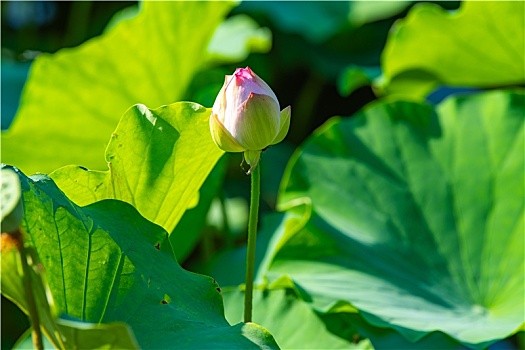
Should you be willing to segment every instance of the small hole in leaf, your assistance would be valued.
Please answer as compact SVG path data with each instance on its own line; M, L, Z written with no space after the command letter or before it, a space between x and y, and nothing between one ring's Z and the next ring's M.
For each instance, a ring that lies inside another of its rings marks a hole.
M220 293L221 293L221 288L220 287L216 287L217 292Z
M155 246L156 249L159 250L160 250L160 243L157 243Z
M88 171L88 169L87 168L82 166L78 166L79 168L83 170Z
M163 299L161 300L161 304L165 305L170 303L171 301L171 299L169 295L165 294Z

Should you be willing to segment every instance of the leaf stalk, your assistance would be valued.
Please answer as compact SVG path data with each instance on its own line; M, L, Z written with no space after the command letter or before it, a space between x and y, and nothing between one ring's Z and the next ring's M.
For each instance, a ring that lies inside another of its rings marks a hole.
M245 294L244 317L244 322L252 322L252 311L253 289L254 276L255 254L257 230L258 216L260 196L260 163L251 170L251 191L250 206L248 228L248 242L246 262L246 275Z

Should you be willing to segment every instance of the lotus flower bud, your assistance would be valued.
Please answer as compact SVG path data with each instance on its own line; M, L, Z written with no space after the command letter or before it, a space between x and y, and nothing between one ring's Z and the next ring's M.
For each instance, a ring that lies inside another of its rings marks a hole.
M290 105L281 111L277 98L271 88L248 67L237 69L234 74L225 77L225 81L214 103L210 120L210 126L212 137L217 146L227 152L244 152L244 158L251 167L248 173L257 165L262 151L269 146L281 142L289 131L291 110Z

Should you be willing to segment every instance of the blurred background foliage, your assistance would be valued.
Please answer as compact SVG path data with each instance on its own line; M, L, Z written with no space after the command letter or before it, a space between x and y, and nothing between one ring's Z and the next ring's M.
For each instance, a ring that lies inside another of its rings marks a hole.
M405 17L418 2L407 1L385 2L324 2L264 2L249 1L238 4L227 16L231 19L218 28L208 47L208 56L178 100L194 101L210 108L226 74L230 74L239 66L249 66L273 88L282 106L292 105L292 122L289 135L284 142L267 150L263 155L267 160L262 168L262 192L261 215L263 223L258 250L262 253L269 244L273 230L281 218L265 215L275 209L279 187L286 165L295 149L316 129L333 116L353 114L377 98L378 90L372 87L372 81L382 75L381 60L389 32L397 20ZM8 130L18 110L21 93L33 61L40 53L53 53L65 48L74 47L102 34L121 20L135 16L141 5L131 1L108 2L96 1L40 1L17 2L2 2L2 48L1 77L2 130ZM203 186L199 206L187 212L175 230L195 231L177 254L180 264L188 270L213 276L222 285L237 285L242 276L248 207L249 179L240 169L241 154L225 154ZM28 326L26 318L16 307L2 297L2 348L10 348ZM287 288L272 296L276 301L268 304L290 303L305 313L313 313ZM451 92L472 90L461 87L439 89L425 99L429 102L438 102ZM436 1L435 5L448 10L456 10L460 5L459 1ZM341 328L344 321L325 315L323 322L331 328ZM50 172L55 170L37 166L30 171ZM233 290L224 294L227 299L239 298ZM328 333L322 336L337 345L338 340ZM227 316L235 320L235 310L227 309ZM205 215L207 220L195 221ZM103 149L98 156L103 161ZM168 99L164 104L176 102Z

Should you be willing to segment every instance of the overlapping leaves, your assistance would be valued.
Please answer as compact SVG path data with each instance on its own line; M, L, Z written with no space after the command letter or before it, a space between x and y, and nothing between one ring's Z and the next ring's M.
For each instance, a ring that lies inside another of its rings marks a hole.
M168 240L166 231L141 217L131 205L117 200L103 200L85 207L77 207L60 191L48 176L40 175L29 179L20 173L25 209L25 221L23 228L27 233L30 244L37 252L47 273L49 285L58 309L71 317L95 323L125 322L132 327L141 348L242 348L277 347L268 332L254 324L230 326L224 318L220 293L213 279L184 271L177 263ZM7 295L16 301L21 295ZM15 279L3 279L3 283L9 283Z
M32 66L29 79L24 89L20 108L13 124L7 133L2 136L2 148L3 162L16 165L27 173L48 172L69 164L80 164L89 168L101 170L105 168L105 161L100 156L120 116L132 105L142 103L155 108L181 99L190 81L207 57L206 47L214 31L229 10L234 6L234 2L153 2L145 1L137 16L127 20L122 20L101 37L95 38L76 48L62 50L53 55L41 54Z
M322 321L306 302L297 297L293 290L284 288L280 288L272 290L254 290L254 322L266 325L282 349L365 349L369 350L373 348L368 340L359 341L356 328L345 330L352 335L347 339L330 332ZM238 289L230 289L222 291L225 301L225 315L229 322L233 324L240 322L242 318L244 293Z
M199 189L223 152L214 144L209 133L209 120L210 110L194 103L180 102L153 110L141 105L134 106L126 112L112 136L106 151L106 160L111 168L107 171L90 171L82 167L74 166L65 167L57 170L51 176L72 201L82 206L104 199L118 199L130 203L147 219L161 226L169 232L173 230L186 210L197 203Z

